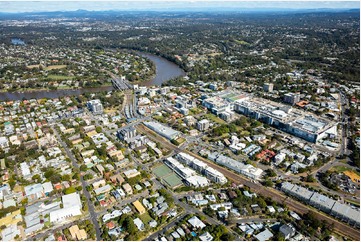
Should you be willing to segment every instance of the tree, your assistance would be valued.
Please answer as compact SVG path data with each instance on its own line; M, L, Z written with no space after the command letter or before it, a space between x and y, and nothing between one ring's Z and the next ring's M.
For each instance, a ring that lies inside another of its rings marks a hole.
M234 241L235 239L234 235L230 233L225 233L226 234L223 234L220 236L220 240L223 241Z
M84 164L83 163L80 167L80 171L84 171L83 172L87 171L87 166Z
M67 194L75 193L77 191L76 188L72 187L68 187L70 188L65 189L64 193Z

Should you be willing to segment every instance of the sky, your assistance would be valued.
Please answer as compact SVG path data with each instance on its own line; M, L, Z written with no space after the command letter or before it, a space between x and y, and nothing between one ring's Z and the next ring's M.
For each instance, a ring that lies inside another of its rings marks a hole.
M181 10L192 9L219 9L219 8L236 10L259 9L316 9L320 8L343 9L360 9L360 1L294 1L290 0L286 1L257 1L245 0L243 1L235 0L153 0L143 1L145 0L123 0L111 1L99 0L95 1L83 0L74 1L66 0L49 0L27 1L12 1L0 0L0 12L16 13L21 12L36 12L67 11L75 11L81 9L91 11L118 10L146 10L165 11L181 9Z

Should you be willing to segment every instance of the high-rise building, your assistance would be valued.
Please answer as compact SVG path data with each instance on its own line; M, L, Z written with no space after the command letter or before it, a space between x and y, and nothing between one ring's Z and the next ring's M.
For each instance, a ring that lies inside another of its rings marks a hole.
M99 99L94 99L96 100L92 100L87 102L87 106L92 113L95 114L102 114L103 112L103 107Z
M118 130L117 134L119 139L124 140L125 140L125 141L130 139L136 136L136 129L133 127L129 127L121 130Z
M209 130L208 129L210 125L210 122L208 120L204 119L198 122L197 123L197 129L201 131Z
M273 92L273 90L274 84L272 83L264 83L263 88L264 91L267 92Z
M284 102L288 103L292 105L293 105L300 101L300 94L296 93L289 93L285 94L284 98Z

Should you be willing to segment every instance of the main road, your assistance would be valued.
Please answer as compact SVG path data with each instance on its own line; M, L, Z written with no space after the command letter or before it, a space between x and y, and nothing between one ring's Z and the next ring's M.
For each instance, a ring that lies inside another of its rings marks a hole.
M189 151L180 149L176 146L172 144L168 141L142 124L136 126L137 130L141 133L148 134L149 138L161 143L162 145L170 150L173 150L177 152L184 152L197 158L201 160L209 166L219 171L224 174L227 178L236 184L242 184L250 187L253 191L266 197L270 197L275 201L288 206L292 210L296 212L301 214L305 214L312 210L315 214L316 218L320 220L320 221L324 220L330 224L334 224L334 230L339 233L346 236L358 241L360 238L360 232L346 224L339 221L326 215L317 210L299 202L291 198L286 196L280 192L275 189L267 187L267 188L259 184L253 182L246 178L212 162Z
M96 240L99 241L101 240L101 233L99 224L97 220L97 215L94 208L93 204L91 200L91 196L89 192L87 191L86 187L87 185L81 174L80 178L82 186L82 190L86 198L87 203L90 215L90 217L94 226L96 234ZM62 140L56 128L52 127L52 129L57 138L59 142L62 146L67 154L67 155L71 160L73 167L78 168L79 168L79 166L72 152L68 147L66 143Z

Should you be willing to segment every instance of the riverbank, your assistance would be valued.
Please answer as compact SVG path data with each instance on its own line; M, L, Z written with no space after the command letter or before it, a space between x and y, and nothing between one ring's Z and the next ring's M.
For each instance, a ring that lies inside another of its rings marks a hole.
M33 89L29 91L28 88L26 91L21 90L13 92L0 92L0 101L8 101L28 99L55 98L59 98L65 96L75 96L83 94L83 93L92 92L111 91L115 89L110 84L106 83L106 84L101 86L101 87L69 89L58 89L54 90L46 89ZM136 52L140 55L151 60L155 64L156 68L156 72L154 77L150 80L143 82L131 83L134 84L138 84L144 86L160 86L167 81L181 76L185 76L185 73L180 67L164 58L153 54L148 53Z

